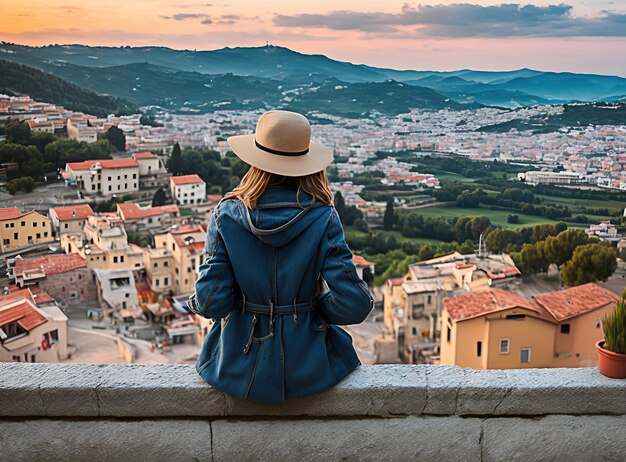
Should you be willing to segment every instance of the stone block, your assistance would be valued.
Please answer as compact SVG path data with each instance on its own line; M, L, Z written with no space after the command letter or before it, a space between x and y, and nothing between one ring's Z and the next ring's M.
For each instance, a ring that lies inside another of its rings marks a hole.
M487 371L464 368L462 371L461 385L457 396L455 413L459 415L491 415L510 391L511 385L505 370L491 370Z
M541 461L610 461L623 462L626 458L626 416L598 416L590 415L580 416L552 415L539 418L519 418L511 417L486 419L483 425L482 454L484 461L522 461L526 462Z
M295 461L381 461L480 460L480 419L451 416L444 417L422 416L418 417L410 416L401 418L333 420L304 420L289 421L281 420L239 421L221 420L213 422L213 452L215 461L252 461L261 460L286 462Z
M105 461L109 462L124 461L211 461L211 442L210 423L199 420L141 420L131 421L109 420L79 420L36 419L38 420L0 421L0 453L4 459L11 462L52 461L78 462L91 461Z

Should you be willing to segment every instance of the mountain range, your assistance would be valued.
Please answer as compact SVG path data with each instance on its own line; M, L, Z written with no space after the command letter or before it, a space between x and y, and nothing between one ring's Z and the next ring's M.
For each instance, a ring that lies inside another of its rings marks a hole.
M210 51L176 50L164 47L92 47L81 45L56 45L32 47L2 42L0 46L0 58L42 70L96 93L123 98L139 106L159 106L175 112L208 112L218 108L240 109L275 108L291 108L307 112L314 110L337 115L364 116L375 114L399 114L412 108L437 109L447 107L453 109L472 108L484 105L506 107L597 101L626 101L626 79L618 76L546 72L528 69L495 72L464 69L456 71L396 70L337 61L322 55L307 55L286 48L273 46L222 49Z

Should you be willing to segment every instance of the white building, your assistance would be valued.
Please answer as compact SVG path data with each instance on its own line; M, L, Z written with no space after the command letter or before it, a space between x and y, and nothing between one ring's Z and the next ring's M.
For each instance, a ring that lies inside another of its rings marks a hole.
M138 191L139 187L139 166L136 160L132 159L118 159L116 160L104 159L102 160L91 160L80 162L67 163L65 171L63 174L67 184L71 186L76 185L79 191L85 195L101 195L108 196L131 193Z
M170 177L170 189L173 198L178 205L189 205L204 204L207 202L206 185L204 181L196 174L191 175L177 176Z
M108 270L94 269L93 271L96 277L96 282L98 290L98 297L106 314L117 316L123 318L136 318L141 316L138 299L134 276L132 270Z
M95 127L89 126L87 119L80 117L71 117L67 119L67 133L69 138L82 142L93 143L97 141L97 128Z

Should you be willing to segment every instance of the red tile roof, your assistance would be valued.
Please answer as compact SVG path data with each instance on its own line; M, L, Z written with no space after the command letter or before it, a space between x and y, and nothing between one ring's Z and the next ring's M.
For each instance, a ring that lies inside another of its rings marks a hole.
M0 296L0 304L8 304L10 299L14 301L25 297L37 305L42 304L47 304L55 301L46 291L45 291L38 286L32 285L27 288L22 289L12 284L9 288L9 294L7 295Z
M193 175L175 176L171 176L170 179L175 185L183 185L188 184L203 183L203 180L196 174L191 174Z
M394 278L390 278L389 281L391 281L391 285L394 286L401 286L404 282L404 277L396 277Z
M375 263L367 261L364 257L357 255L353 255L353 262L356 266L367 267L375 265Z
M107 169L124 168L137 167L138 165L135 159L103 159L101 160L89 160L81 162L74 162L66 164L73 170L87 170L89 169L98 163L100 163L101 167Z
M535 306L530 302L522 297L512 292L500 289L491 288L489 289L472 291L458 296L444 299L444 306L451 318L456 321L460 321L473 318L487 314L517 307L535 311L539 315L543 314L541 309Z
M141 208L135 203L117 203L118 214L123 215L123 220L131 220L172 213L179 213L179 208L175 205L169 205L145 208Z
M14 273L18 275L28 271L43 268L46 274L47 275L63 273L79 268L87 267L86 260L77 254L60 254L58 255L49 255L37 258L23 259L16 259L15 264Z
M0 326L3 326L9 323L17 321L18 325L19 325L28 332L38 326L47 322L46 318L37 310L29 300L23 299L20 303L14 304L13 303L8 306L0 307Z
M141 153L136 153L132 155L132 158L135 159L145 159L156 158L156 156L150 152L143 152Z
M561 321L570 318L601 308L611 303L615 302L620 299L617 294L594 283L589 283L583 285L562 290L546 294L533 296L537 303L548 311L557 321Z
M0 220L6 220L18 218L22 216L24 214L16 207L11 207L7 208L0 208Z
M201 226L203 225L187 225L179 228L175 230L170 230L171 234L175 235L192 233L199 232L205 232L205 229Z
M52 209L57 216L60 221L79 220L84 219L94 214L90 206L86 204L81 205L71 206L56 207Z

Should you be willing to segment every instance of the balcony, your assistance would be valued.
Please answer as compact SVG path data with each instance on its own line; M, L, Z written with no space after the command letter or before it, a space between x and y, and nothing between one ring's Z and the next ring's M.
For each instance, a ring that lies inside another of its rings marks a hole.
M12 461L56 460L321 460L624 460L626 453L626 380L611 380L600 375L596 368L499 370L478 371L449 366L362 366L335 388L316 396L274 406L234 399L206 385L189 365L85 365L0 363L0 438L3 456Z

